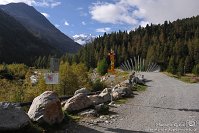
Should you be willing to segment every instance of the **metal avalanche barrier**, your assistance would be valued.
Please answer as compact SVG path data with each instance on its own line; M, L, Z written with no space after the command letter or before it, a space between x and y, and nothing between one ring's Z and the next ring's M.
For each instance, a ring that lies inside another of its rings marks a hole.
M158 72L160 71L160 67L157 63L151 62L147 63L144 61L146 60L138 56L136 59L136 57L128 59L128 60L122 63L120 67L123 71L127 71L132 72L132 71L139 72Z

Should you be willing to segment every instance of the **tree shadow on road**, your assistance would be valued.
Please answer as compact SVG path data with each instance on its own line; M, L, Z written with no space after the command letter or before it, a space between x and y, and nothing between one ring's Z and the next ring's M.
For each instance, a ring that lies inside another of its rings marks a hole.
M116 129L112 128L107 128L106 131L110 131L116 133L149 133L151 132L140 131L136 131L123 129L115 128Z
M67 133L104 133L102 132L97 130L83 125L81 125L77 123L73 123L71 126L71 124L66 126L69 127L65 130L67 130Z
M145 79L144 81L145 83L150 82L154 81L153 80L149 80Z
M132 105L135 106L145 107L152 108L162 109L175 110L181 111L194 112L199 112L199 109L189 109L183 108L179 109L171 108L167 107L169 108L155 106L151 106L137 105Z

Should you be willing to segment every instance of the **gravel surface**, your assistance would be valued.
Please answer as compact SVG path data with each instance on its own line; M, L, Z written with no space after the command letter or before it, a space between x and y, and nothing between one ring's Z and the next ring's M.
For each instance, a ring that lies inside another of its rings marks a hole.
M148 81L147 83L148 87L146 91L138 93L134 98L128 99L127 103L120 106L112 109L115 113L119 115L116 120L108 122L101 123L97 125L87 124L81 123L75 127L76 131L73 132L86 133L147 133L182 133L199 133L199 84L188 84L167 76L161 73L143 73Z

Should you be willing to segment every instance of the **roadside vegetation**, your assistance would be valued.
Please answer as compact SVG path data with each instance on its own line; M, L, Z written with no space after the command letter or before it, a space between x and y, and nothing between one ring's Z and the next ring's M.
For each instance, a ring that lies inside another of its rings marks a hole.
M199 76L195 75L196 74L191 74L179 75L166 72L162 72L168 76L175 78L187 83L198 83L199 81Z
M44 76L44 72L49 70L30 68L23 64L15 64L5 65L7 64L0 65L0 101L19 102L32 101L34 98L42 93L47 90L52 90L57 92L60 96L63 95L73 95L76 90L81 88L84 87L92 89L96 84L91 82L88 76L88 72L87 69L84 64L74 64L70 65L69 63L65 62L61 62L60 64L60 68L59 72L60 76L60 84L56 85L46 85L45 83ZM31 83L31 79L29 78L33 75L38 76L38 82L36 83Z
M134 88L133 89L134 91L143 92L141 91L146 91L147 87L147 85L144 85L136 84Z

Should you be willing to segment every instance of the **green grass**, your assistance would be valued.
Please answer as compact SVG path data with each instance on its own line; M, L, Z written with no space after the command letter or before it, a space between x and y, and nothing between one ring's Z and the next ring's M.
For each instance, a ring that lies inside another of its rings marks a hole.
M175 78L186 83L198 83L199 82L199 78L192 74L188 74L181 76L176 75L166 72L162 72L168 76Z
M126 98L122 99L119 99L113 102L116 104L125 104L126 103L128 99Z
M125 72L116 71L116 76L128 76L129 73L124 71Z
M142 85L136 84L134 88L134 90L139 92L146 91L147 87L146 85Z
M81 118L82 117L74 114L69 114L70 119L74 121L79 121Z

